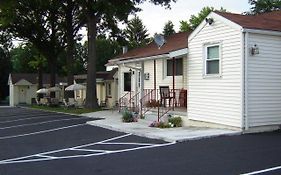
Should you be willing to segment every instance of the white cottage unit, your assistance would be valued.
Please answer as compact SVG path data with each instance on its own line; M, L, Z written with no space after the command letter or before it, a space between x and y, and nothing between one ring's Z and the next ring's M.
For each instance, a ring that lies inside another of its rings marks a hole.
M118 90L119 104L128 107L134 107L141 108L145 107L147 103L158 101L169 104L169 106L182 107L186 112L186 100L187 78L187 37L189 33L185 32L181 32L172 35L165 38L166 41L164 45L160 48L153 42L143 47L131 50L110 60L107 65L118 65ZM165 101L161 95L161 89L166 88L167 92L167 96Z
M249 16L229 13L217 12L213 12L207 17L206 21L202 22L188 38L188 43L189 51L187 65L187 74L188 80L187 115L188 119L214 123L240 128L242 130L268 130L280 128L281 120L281 11L277 11L253 16Z
M27 73L10 73L8 83L9 87L9 91L10 95L9 96L9 100L10 106L15 106L25 104L30 104L35 103L35 98L37 98L37 96L36 92L38 89L38 76L37 74ZM43 82L43 87L48 88L50 87L49 82L50 82L49 77L51 77L47 74L43 74L42 80ZM59 86L60 83L66 83L66 78L57 76L56 79L56 86ZM61 99L64 95L63 90L61 93L56 93L56 98Z

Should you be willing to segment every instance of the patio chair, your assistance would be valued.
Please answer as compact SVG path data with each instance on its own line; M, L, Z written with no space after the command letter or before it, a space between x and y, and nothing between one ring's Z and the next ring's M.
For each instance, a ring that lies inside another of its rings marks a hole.
M73 107L75 107L75 103L70 103L65 100L67 99L63 99L63 103L66 108Z
M35 100L36 104L40 106L41 105L42 105L38 99L39 98L35 98Z
M165 108L166 106L166 100L170 101L169 102L169 108L171 105L171 100L175 99L174 98L174 95L171 95L170 91L169 86L159 86L160 92L160 103L162 106L163 104Z

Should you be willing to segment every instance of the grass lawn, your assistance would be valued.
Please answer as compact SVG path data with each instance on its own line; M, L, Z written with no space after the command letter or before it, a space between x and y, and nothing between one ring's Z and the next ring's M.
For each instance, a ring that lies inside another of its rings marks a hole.
M44 110L48 111L59 112L74 114L78 114L87 113L93 112L100 111L100 109L94 109L96 110L91 109L79 108L69 108L67 109L63 107L55 107L43 106L33 105L29 107L32 107L30 108Z

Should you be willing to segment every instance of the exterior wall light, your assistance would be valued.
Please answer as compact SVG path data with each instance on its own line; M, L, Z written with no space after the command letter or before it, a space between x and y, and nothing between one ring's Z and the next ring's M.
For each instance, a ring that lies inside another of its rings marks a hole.
M214 23L214 19L212 18L207 18L205 19L206 23L209 23L207 24L212 25Z
M259 48L256 43L254 46L250 48L250 53L252 56L255 55L259 54Z

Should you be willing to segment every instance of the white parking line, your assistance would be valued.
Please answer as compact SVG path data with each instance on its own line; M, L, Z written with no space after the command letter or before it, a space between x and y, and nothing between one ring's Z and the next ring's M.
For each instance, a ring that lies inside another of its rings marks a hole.
M20 121L29 120L36 119L47 118L53 116L59 117L61 116L51 115L45 115L43 116L38 116L40 117L37 116L33 117L23 118L12 120L4 121L0 122L0 124L8 123Z
M86 123L84 123L82 124L71 125L69 126L63 127L51 129L39 131L31 133L23 134L19 135L15 135L9 136L0 137L0 140L9 139L14 138L27 136L39 134L51 132L60 130L70 128L79 126L86 125Z
M98 145L110 145L110 141L116 140L119 139L129 136L133 134L126 134L101 141L77 146L69 148L65 148L63 149L45 152L40 153L23 157L14 158L12 159L8 159L0 161L0 165L5 164L25 163L32 162L46 161L63 159L78 158L95 156L99 156L109 154L126 152L138 150L142 149L146 149L160 147L172 145L176 143L176 142L160 144L142 143L138 143L134 144L139 147L137 147L125 149L113 150L100 150L84 148L89 146ZM63 151L73 151L90 152L87 154L79 154L67 156L54 156L55 153L65 152ZM125 145L127 144L125 143L117 142L112 144L112 145L123 144L121 145ZM128 143L127 145L133 145L133 143ZM41 158L35 158L34 160L34 157L43 157Z
M268 172L273 171L280 169L281 169L281 166L276 166L278 167L274 167L262 170L252 172L243 174L240 175L254 175Z
M78 117L74 118L60 119L46 121L42 122L39 122L27 124L18 125L5 127L0 128L0 130L7 129L22 127L27 126L31 126L44 124L49 123L61 121L75 120L87 118L85 117L76 118Z

